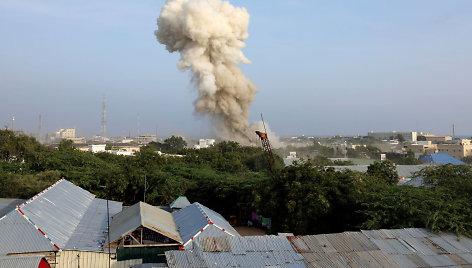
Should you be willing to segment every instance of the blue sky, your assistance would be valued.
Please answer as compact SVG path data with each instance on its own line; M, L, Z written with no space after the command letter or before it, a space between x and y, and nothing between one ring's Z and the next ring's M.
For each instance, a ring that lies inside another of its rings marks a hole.
M418 122L419 130L439 134L452 134L451 125L455 123L456 135L471 135L472 63L472 0L415 0L383 1L373 0L305 1L233 0L232 5L246 7L251 16L247 46L244 52L253 64L242 66L244 72L260 89L251 108L250 121L259 120L260 112L278 135L346 135L365 134L369 131L415 130ZM212 136L208 118L194 114L193 104L197 93L190 81L190 73L177 71L178 54L170 54L157 42L153 32L157 29L156 20L165 1L159 0L124 1L120 0L87 1L1 0L0 8L0 125L10 125L11 115L15 116L15 127L33 132L37 131L39 113L43 118L43 132L64 128L76 128L79 135L92 135L100 133L101 105L103 93L107 96L107 131L112 136L136 134L138 112L141 119L141 132L155 133L156 129L161 137L175 134L197 136Z

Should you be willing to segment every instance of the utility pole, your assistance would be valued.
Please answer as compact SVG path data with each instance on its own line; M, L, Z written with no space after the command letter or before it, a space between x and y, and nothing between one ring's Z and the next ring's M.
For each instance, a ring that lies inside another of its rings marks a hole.
M453 123L452 125L452 129L453 137L451 138L455 139L455 127Z
M12 116L11 126L11 130L14 131L14 124L15 118L16 117Z
M100 187L106 189L107 193L106 195L107 197L107 228L108 246L108 267L111 268L111 249L110 232L110 225L109 218L110 220L109 211L109 196L110 198L109 191L110 191L109 187L106 186L108 185L100 186Z
M110 232L110 225L109 218L110 220L109 211L109 189L107 192L107 233L109 246L108 249L108 267L111 268L111 249Z

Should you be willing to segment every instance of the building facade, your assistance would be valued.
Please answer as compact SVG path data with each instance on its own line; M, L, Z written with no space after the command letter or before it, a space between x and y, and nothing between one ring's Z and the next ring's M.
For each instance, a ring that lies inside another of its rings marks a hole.
M374 132L372 131L368 133L368 136L376 139L383 140L388 140L395 139L399 136L401 136L407 141L413 142L417 141L417 132L399 132L395 131L385 132Z
M457 140L456 143L437 144L437 149L439 153L445 153L450 155L458 159L461 159L468 156L472 156L472 147L471 140L467 139L460 139L462 140Z

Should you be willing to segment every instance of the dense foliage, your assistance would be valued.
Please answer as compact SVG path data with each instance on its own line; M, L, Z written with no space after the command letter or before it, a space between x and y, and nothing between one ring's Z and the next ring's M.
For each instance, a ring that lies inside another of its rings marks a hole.
M388 159L396 164L401 165L416 165L423 164L423 162L415 157L413 152L411 151L409 151L405 154L390 152L386 153L386 155L387 159Z
M398 175L392 162L376 162L369 167L367 172L339 171L324 166L330 163L326 157L319 156L284 168L281 159L276 157L276 167L270 170L261 148L241 146L234 142L221 142L209 148L197 150L184 148L181 137L172 137L161 144L151 144L142 148L134 157L120 156L107 153L94 154L76 150L70 141L63 141L57 149L44 147L31 137L19 136L8 130L0 130L0 197L27 198L37 193L61 177L65 178L103 198L107 197L130 204L143 200L146 190L146 202L156 205L168 204L179 195L186 195L189 199L206 205L226 216L242 214L253 211L272 218L272 232L293 232L297 234L308 234L338 232L347 230L412 227L427 227L435 231L450 231L468 235L472 235L472 170L470 166L441 166L424 169L421 173L427 186L416 188L396 185ZM165 153L183 155L182 157L158 154L159 149Z
M457 166L447 165L428 168L422 171L420 175L424 177L425 186L416 188L408 186L396 186L398 176L392 162L376 162L369 167L368 172L362 173L349 171L337 172L330 168L323 168L306 162L286 168L272 178L262 183L255 200L256 205L261 213L272 216L272 232L293 232L297 234L338 232L347 230L418 227L426 227L436 232L449 231L459 234L472 235L472 170L470 166Z

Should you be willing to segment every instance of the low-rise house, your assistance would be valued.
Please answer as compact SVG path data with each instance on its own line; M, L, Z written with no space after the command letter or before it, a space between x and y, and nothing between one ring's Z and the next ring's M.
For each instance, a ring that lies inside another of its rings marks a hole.
M16 256L21 255L44 255L51 267L106 267L109 261L117 267L123 267L127 265L141 263L143 260L137 260L119 263L103 249L103 245L107 231L107 200L97 198L91 193L77 186L66 180L62 179L36 195L28 199L0 218L0 255ZM109 217L121 211L122 206L120 202L108 201Z

